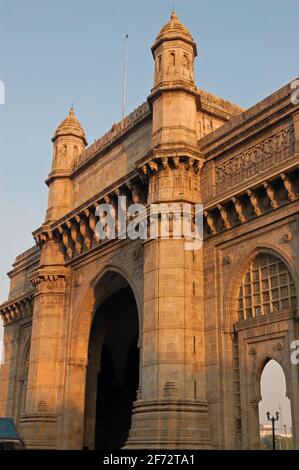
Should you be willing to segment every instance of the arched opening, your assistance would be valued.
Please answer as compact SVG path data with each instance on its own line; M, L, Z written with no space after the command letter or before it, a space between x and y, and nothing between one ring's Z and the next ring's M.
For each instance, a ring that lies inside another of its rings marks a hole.
M276 419L276 412L280 413L275 423L276 445L276 449L283 450L289 450L293 448L292 435L292 424L290 400L286 395L286 382L284 373L282 368L277 361L271 359L266 364L263 370L260 381L261 393L262 399L259 404L260 441L262 449L272 449L272 422L268 420L267 412L270 412L270 419L273 415Z
M133 403L136 399L137 390L139 385L139 354L138 343L139 331L138 312L135 298L131 288L121 275L114 273L107 273L96 287L97 306L90 331L85 404L85 423L84 444L85 448L106 449L119 449L123 447L128 437L132 418Z
M236 441L242 443L243 448L254 449L261 447L268 448L272 445L272 423L268 419L266 413L270 411L271 417L278 412L281 416L276 424L279 437L277 438L278 448L291 448L291 426L296 436L296 418L295 409L296 403L294 399L290 402L286 395L286 389L291 397L295 397L292 385L293 380L288 368L287 386L283 371L280 365L271 359L273 353L281 364L286 364L285 360L287 341L286 324L292 338L294 334L297 305L296 278L289 262L273 250L264 247L259 253L251 253L246 269L242 276L240 271L237 277L239 283L237 303L233 302L236 307L233 313L233 318L238 320L235 323L236 333L233 352L234 356L234 383L236 410ZM261 364L261 357L268 360ZM249 362L247 352L251 355ZM262 401L257 405L262 396Z

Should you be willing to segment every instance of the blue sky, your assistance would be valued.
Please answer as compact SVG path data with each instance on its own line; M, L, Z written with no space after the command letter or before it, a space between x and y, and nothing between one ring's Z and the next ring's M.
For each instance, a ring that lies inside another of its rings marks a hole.
M44 182L50 169L52 149L50 140L59 122L64 118L73 101L79 120L84 127L90 144L120 119L123 73L124 35L129 33L127 113L145 101L153 83L153 63L150 48L159 30L169 17L173 4L171 0L0 0L0 79L6 83L6 105L0 105L0 155L1 161L0 184L1 223L0 240L0 301L6 300L8 292L8 281L5 274L10 269L15 256L33 244L31 233L44 221L48 190ZM299 0L211 0L207 1L176 0L175 5L179 17L192 33L198 47L198 57L196 63L196 85L245 107L249 107L298 76L298 30Z
M169 0L0 0L0 78L6 85L6 105L0 105L0 154L1 158L0 195L2 219L0 237L1 254L0 275L0 300L6 299L8 286L5 274L10 268L15 256L32 244L31 232L43 222L47 198L47 189L44 181L49 171L51 159L51 138L56 127L65 116L72 102L91 143L120 119L123 72L124 34L129 33L127 113L131 111L146 99L153 82L153 63L150 48L161 26L168 20L174 2ZM299 0L212 0L208 1L176 0L175 5L179 17L192 33L197 43L196 79L199 86L245 107L249 107L297 76Z

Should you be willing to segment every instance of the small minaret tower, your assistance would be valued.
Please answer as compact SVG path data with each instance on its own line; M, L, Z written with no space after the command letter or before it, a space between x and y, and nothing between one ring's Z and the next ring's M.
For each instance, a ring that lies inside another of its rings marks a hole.
M52 166L49 176L46 182L49 187L48 207L46 215L46 223L51 222L58 219L71 210L72 198L72 183L70 179L70 174L73 168L74 163L87 144L85 134L83 129L76 117L73 107L69 110L69 115L61 122L56 131L52 140L54 148Z
M28 392L26 396L25 411L27 419L22 423L21 430L26 441L40 442L41 447L49 448L59 435L57 424L61 406L59 388L60 379L63 373L63 366L57 355L64 333L65 310L64 312L66 287L70 271L65 265L64 255L55 237L46 237L43 241L39 239L40 251L40 258L38 267L32 274L31 281L35 290L35 296L32 320L32 330L30 350L28 381ZM48 225L66 215L72 208L72 184L71 175L74 167L74 163L87 144L84 131L75 116L73 108L71 108L68 115L58 127L52 139L54 150L51 172L46 182L49 187L48 207L45 222L40 230L46 229ZM50 414L51 420L47 419Z
M141 353L142 372L138 397L135 403L130 435L126 445L132 448L177 448L211 449L208 408L205 385L205 347L203 289L203 255L200 244L187 249L185 236L163 236L163 225L162 208L161 217L157 218L160 228L156 237L146 239L143 244L143 291L144 295L142 344ZM152 110L152 144L147 156L140 161L140 171L147 184L147 203L150 208L159 204L164 208L174 208L172 220L183 222L182 209L195 215L195 205L202 202L200 180L203 157L197 144L196 125L197 111L196 107L197 89L194 83L194 59L197 54L195 42L189 32L178 19L173 11L170 19L159 33L152 48L155 64L154 85L148 100Z
M196 145L196 87L194 83L194 60L197 55L197 50L196 45L190 33L186 28L179 20L174 10L170 19L164 26L159 33L152 48L152 52L155 62L154 84L149 97L149 102L152 107L153 117L153 147L160 146L167 147L188 142L190 144Z

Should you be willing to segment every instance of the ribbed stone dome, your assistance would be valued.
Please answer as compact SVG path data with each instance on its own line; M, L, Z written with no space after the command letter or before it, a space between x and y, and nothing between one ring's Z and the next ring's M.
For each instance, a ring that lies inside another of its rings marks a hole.
M196 45L193 38L191 34L188 30L180 21L175 11L172 11L170 19L162 28L159 33L151 50L154 51L162 41L169 40L181 39L193 45L194 50L194 55L197 55Z
M69 110L69 114L59 125L56 131L52 140L54 141L57 137L62 136L71 135L82 138L85 144L87 144L85 133L82 126L81 125L77 119L75 115L75 113L73 107Z

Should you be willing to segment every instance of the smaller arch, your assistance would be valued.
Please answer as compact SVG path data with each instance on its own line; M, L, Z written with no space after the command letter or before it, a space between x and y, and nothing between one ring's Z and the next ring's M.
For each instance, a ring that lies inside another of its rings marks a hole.
M273 357L267 356L264 360L264 366L261 371L259 381L260 394L261 398L259 405L259 421L261 426L260 431L262 436L266 434L267 436L267 425L270 426L265 413L269 412L273 415L277 412L279 412L279 418L276 425L277 431L281 433L283 432L283 426L287 423L288 428L292 428L292 421L291 404L287 392L287 386L288 382L282 362Z
M290 377L288 365L288 361L287 352L279 354L280 352L268 351L257 363L255 382L256 396L261 396L260 386L260 382L263 372L265 368L269 362L274 361L280 366L283 372L285 378L286 390L286 394L287 398L290 398L290 394L289 385Z
M239 289L244 275L250 267L251 264L258 255L263 253L275 256L281 260L287 267L293 279L295 286L299 285L299 280L298 273L294 264L285 251L275 245L269 244L264 244L256 247L249 251L247 255L238 260L238 266L231 274L225 286L223 302L224 308L224 321L227 322L234 323L237 319L237 306L239 294ZM296 309L298 313L298 297L297 299Z

